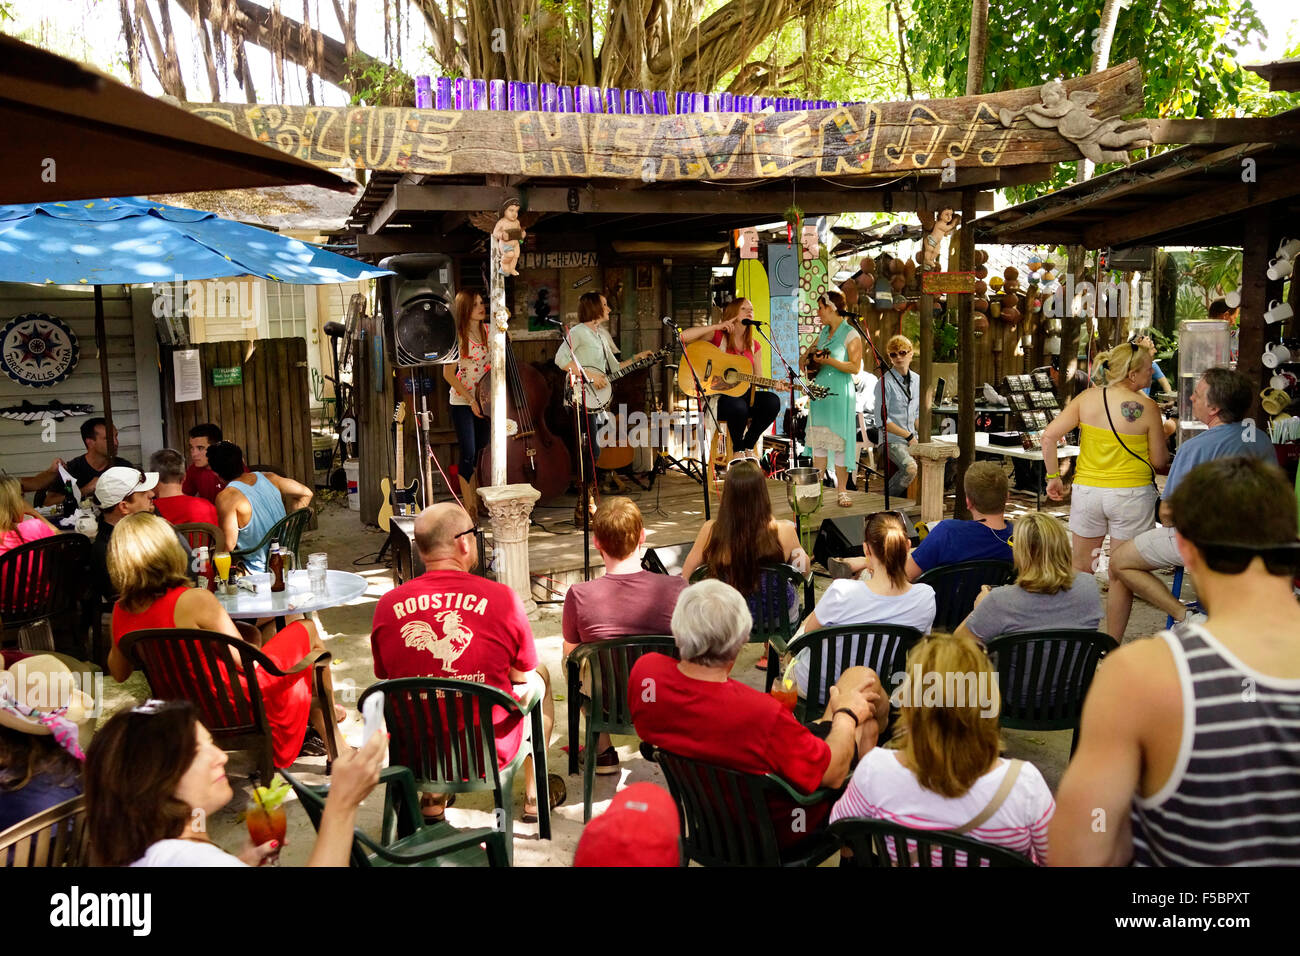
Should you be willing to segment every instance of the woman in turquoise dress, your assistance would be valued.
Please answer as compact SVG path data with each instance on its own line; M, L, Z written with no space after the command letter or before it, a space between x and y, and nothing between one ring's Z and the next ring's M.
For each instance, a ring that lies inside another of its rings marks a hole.
M857 461L856 434L856 406L853 376L861 370L863 346L862 339L846 320L846 298L837 290L830 290L819 298L817 314L823 326L816 341L801 357L800 368L806 370L812 353L824 351L829 354L817 357L821 369L817 376L817 384L828 387L832 394L811 402L807 442L812 450L814 467L824 473L828 466L835 468L838 506L849 507L853 503L846 489L849 464Z

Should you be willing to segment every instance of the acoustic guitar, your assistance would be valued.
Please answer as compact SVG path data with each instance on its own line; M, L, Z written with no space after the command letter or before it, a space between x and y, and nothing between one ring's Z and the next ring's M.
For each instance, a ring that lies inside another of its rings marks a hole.
M413 513L418 497L420 482L418 477L404 488L404 442L403 425L406 414L405 402L399 402L396 406L393 419L396 424L395 482L386 477L381 480L382 503L378 517L379 526L385 533L391 529L391 519L395 514L399 516L408 516Z
M698 393L691 366L699 376L703 394L707 396L717 394L739 397L753 387L779 391L791 392L791 384L787 381L768 378L754 374L752 363L747 357L728 353L708 342L697 342L687 345L679 367L677 385L687 397L696 397ZM796 382L795 387L804 390L814 399L823 398L830 394L829 388L810 383Z

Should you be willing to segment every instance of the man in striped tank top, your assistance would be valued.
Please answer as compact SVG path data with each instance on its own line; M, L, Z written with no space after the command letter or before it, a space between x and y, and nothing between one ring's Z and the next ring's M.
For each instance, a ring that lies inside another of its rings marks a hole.
M1122 648L1102 662L1084 707L1078 749L1061 782L1049 837L1051 863L1067 865L1300 865L1300 607L1292 583L1300 568L1296 499L1278 469L1257 459L1239 457L1210 461L1189 471L1170 500L1179 551L1210 617L1204 623L1190 623Z

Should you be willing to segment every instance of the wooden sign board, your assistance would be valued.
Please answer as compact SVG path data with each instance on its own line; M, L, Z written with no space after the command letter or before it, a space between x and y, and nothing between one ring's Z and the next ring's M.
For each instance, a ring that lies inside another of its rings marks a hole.
M524 252L521 257L519 267L523 269L589 268L595 268L598 264L596 251L589 252Z
M703 113L644 115L475 110L455 111L381 107L331 107L182 103L190 111L299 158L327 168L343 166L434 175L497 175L599 178L656 182L696 180L718 181L854 175L888 177L913 172L1012 166L1074 160L1081 155L1075 145L1052 128L1041 128L1022 119L1009 126L1000 121L1040 101L1040 87L957 98L879 103L850 103L827 109L766 113ZM1092 119L1130 115L1144 103L1141 71L1135 59L1098 74L1064 80L1065 93L1095 94L1089 108Z
M921 277L923 293L935 295L966 293L972 293L977 279L976 275L972 270L962 272L945 272L923 273Z

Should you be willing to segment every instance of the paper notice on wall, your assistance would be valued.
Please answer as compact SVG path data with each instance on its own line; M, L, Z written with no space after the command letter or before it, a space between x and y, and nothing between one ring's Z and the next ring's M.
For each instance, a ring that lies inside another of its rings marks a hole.
M175 390L175 402L197 401L201 399L203 394L202 372L199 349L178 350L173 353Z

